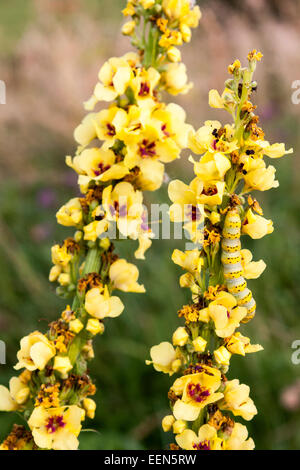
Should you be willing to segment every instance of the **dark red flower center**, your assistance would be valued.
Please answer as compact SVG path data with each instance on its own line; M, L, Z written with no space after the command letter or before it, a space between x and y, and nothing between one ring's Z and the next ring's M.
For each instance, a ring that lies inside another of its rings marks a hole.
M114 201L113 205L110 205L110 211L113 216L117 214L120 217L125 217L127 214L127 206L126 204L120 205L118 201Z
M191 383L187 385L189 386L187 391L190 398L198 403L200 403L204 401L209 397L210 393L210 391L204 387L203 387L199 384L195 384Z
M162 131L166 137L170 137L170 134L167 130L167 125L165 124L163 124L161 128Z
M204 188L202 192L202 194L209 196L211 196L217 194L218 191L217 190L216 186L211 186L213 187Z
M109 123L106 124L107 130L107 135L109 136L113 136L117 133L116 132L114 125L113 125Z
M145 96L149 95L150 91L150 87L148 83L147 82L143 82L140 87L139 96Z
M109 169L110 169L111 166L109 165L104 165L104 163L102 162L100 162L97 168L99 169L94 170L94 172L95 176L99 176L100 175Z
M193 444L193 448L196 450L209 450L211 449L210 442L207 440L205 440L201 442L198 444L193 443L195 444Z
M142 158L152 157L156 155L155 146L155 142L149 142L149 141L145 139L144 138L142 142L139 146L139 153Z
M53 416L49 417L47 421L46 428L49 433L53 433L57 431L59 428L63 428L66 424L63 420L63 416L61 415L56 415L58 416Z
M201 213L198 207L193 205L190 205L189 209L187 213L187 216L194 222L200 219L201 215Z

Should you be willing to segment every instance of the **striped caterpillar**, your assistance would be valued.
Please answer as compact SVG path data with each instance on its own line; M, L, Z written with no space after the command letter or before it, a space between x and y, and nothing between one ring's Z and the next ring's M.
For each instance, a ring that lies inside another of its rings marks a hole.
M254 317L256 310L256 303L252 295L252 292L248 289L246 281L243 276L243 270L241 262L241 244L240 240L241 228L241 220L237 209L235 208L229 210L226 216L222 236L222 251L221 260L223 265L226 284L229 292L236 298L238 305L247 309L247 314L243 321L244 324Z

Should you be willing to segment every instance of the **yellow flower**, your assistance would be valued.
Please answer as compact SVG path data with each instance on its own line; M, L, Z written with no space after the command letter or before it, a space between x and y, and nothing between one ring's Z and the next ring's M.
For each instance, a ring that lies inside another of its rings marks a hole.
M187 343L189 339L189 335L185 327L178 327L174 333L172 338L172 342L174 346L183 346Z
M83 406L86 412L87 417L91 419L94 419L95 415L96 405L95 401L89 398L84 398L83 402Z
M58 245L54 245L51 249L52 260L53 264L58 265L64 268L68 265L72 258L72 257L71 253L69 253L66 246L65 245L61 246L57 244Z
M161 106L155 110L152 114L152 122L156 127L160 135L161 140L165 141L169 141L170 137L180 148L186 148L188 145L188 141L189 135L193 129L191 125L186 123L186 113L182 107L173 103L171 103L166 106Z
M30 417L28 423L32 433L35 442L37 446L43 449L66 450L76 450L79 443L77 437L79 435L81 428L81 421L83 417L84 411L76 405L71 405L73 406L46 409L41 406L35 408Z
M84 227L84 239L88 241L96 241L98 237L99 236L108 229L109 225L109 222L105 219L104 219L100 221L94 221Z
M293 153L293 149L292 148L288 150L285 149L285 145L282 143L276 143L272 145L269 144L269 142L265 141L262 142L258 141L257 144L260 144L262 148L263 154L271 158L279 158L287 154L289 154Z
M73 367L68 356L55 356L54 361L53 369L59 372L64 376L70 371Z
M198 6L191 7L191 3L190 0L163 0L162 5L164 11L167 17L172 21L178 21L182 24L185 24L190 27L195 28L198 26L199 21L201 17L201 12Z
M143 285L138 284L137 279L138 281L139 273L138 268L133 264L128 262L124 259L119 259L110 266L109 272L109 276L112 282L114 288L126 292L131 292L144 293L145 289Z
M169 183L168 190L169 198L173 203L170 208L170 217L173 222L180 222L184 221L191 222L191 221L200 223L203 219L203 205L199 203L199 195L202 191L203 185L201 181L196 178L188 185L179 180L174 180Z
M242 249L241 252L241 261L243 269L243 274L244 278L249 279L257 279L264 271L266 267L265 261L261 260L260 260L256 262L252 261L253 256L250 250L246 249Z
M96 128L96 134L99 140L104 141L110 141L112 145L118 137L123 127L126 127L128 123L128 116L125 110L115 105L111 105L108 109L101 110L96 116L94 120L95 130Z
M239 379L235 379L227 382L224 391L224 399L219 403L220 408L225 410L229 410L236 416L240 416L247 421L251 420L253 416L257 414L257 410L252 399L249 397L250 387L244 384L239 384Z
M218 121L205 121L204 126L200 127L197 131L192 130L189 135L189 147L194 153L198 154L202 154L211 149L213 152L217 151L216 143L217 141L218 132L221 127L221 123Z
M80 203L79 198L72 198L68 203L62 206L59 210L56 215L57 221L60 224L66 226L76 226L80 224L82 220L82 208Z
M191 157L190 160L194 165L194 171L197 177L199 177L202 181L223 180L226 173L230 168L231 164L229 160L226 156L221 153L213 153L207 152L200 160L199 162L195 162Z
M176 380L171 388L176 395L182 395L181 399L179 399L174 403L173 413L176 419L183 419L187 421L194 421L197 419L202 408L221 399L224 395L219 392L216 393L221 384L221 374L219 370L206 366L200 367L200 373L186 375Z
M224 366L228 366L230 363L231 354L223 345L216 350L214 352L214 357L217 363Z
M96 287L89 290L86 295L85 300L85 308L88 313L92 316L99 319L103 319L107 317L114 318L119 316L124 310L124 306L121 300L116 296L110 296L106 285L105 288Z
M264 349L263 348L260 344L253 345L250 343L250 339L244 336L239 332L237 332L229 338L226 339L226 346L229 351L233 354L239 354L243 356L245 356L245 354L257 352Z
M115 163L117 158L113 151L104 146L101 148L89 148L84 150L77 156L73 159L67 159L67 164L75 170L79 174L78 183L82 192L86 193L90 182L93 181L97 182L100 181L106 182L113 179L120 179L130 172L123 162Z
M166 415L162 420L162 428L164 432L168 432L172 427L175 421L175 419L173 415Z
M225 442L225 449L228 450L253 450L255 447L255 445L252 438L248 438L248 432L246 426L243 425L239 423L235 423L232 431L230 436Z
M96 131L94 123L95 118L97 117L97 113L88 113L84 118L79 126L75 129L74 134L74 138L78 144L79 144L83 147L84 147L91 143L96 137Z
M213 108L221 109L225 109L227 108L232 110L235 106L234 96L232 91L226 88L225 89L220 97L220 95L218 91L214 89L209 91L209 106Z
M173 252L172 257L172 261L176 264L180 266L185 270L190 272L191 273L200 272L202 267L203 261L200 257L200 253L198 249L190 250L183 252L177 249L176 248Z
M246 214L242 226L242 232L249 235L252 239L259 239L263 237L268 234L273 233L274 229L272 220L268 220L261 216L253 213L251 209L249 209Z
M180 287L185 288L190 288L191 292L197 294L199 291L199 287L195 280L195 276L191 273L186 273L181 276L180 277L179 283Z
M225 189L225 182L220 182L216 181L216 182L211 181L209 182L205 182L202 186L202 192L199 184L199 189L198 202L201 204L205 204L213 206L215 205L219 205L222 203L224 191Z
M184 430L181 434L177 435L175 439L177 443L182 449L187 450L221 450L223 441L222 439L217 437L217 433L216 429L208 424L204 424L199 428L198 435L193 431L189 429Z
M147 234L142 234L138 239L139 243L139 247L138 248L135 252L134 254L136 259L145 259L144 253L145 255L146 250L148 250L152 244L152 243L150 235L152 236L151 234L145 233Z
M165 167L162 163L156 160L146 159L139 163L139 172L136 179L136 183L139 188L144 191L154 191L160 188L163 182L164 172Z
M216 299L209 304L208 308L208 312L209 316L214 322L217 336L224 338L231 336L234 332L236 328L240 325L241 320L247 315L247 309L243 307L237 307L237 302L233 295L223 291L218 294L217 295Z
M104 333L104 328L105 330L104 324L97 319L89 319L87 323L86 330L90 332L91 334L95 335L99 333Z
M101 68L98 75L99 81L94 89L94 93L90 100L85 105L88 110L92 109L97 101L105 101L109 102L124 94L134 76L132 67L139 63L138 55L134 53L129 53L120 58L114 57L108 60Z
M29 387L18 377L12 377L9 382L9 391L5 386L0 385L0 411L13 411L15 410L26 401L29 395L30 391Z
M156 120L148 121L148 122L144 129L139 131L139 133L134 135L124 136L124 140L127 145L127 152L123 163L130 169L140 165L145 159L158 160L164 163L167 163L179 158L181 149L174 139L167 136L163 137L163 131L159 128L164 124L160 123L160 127L158 127Z
M134 189L133 185L128 182L120 182L114 187L111 185L104 189L102 203L108 220L117 222L118 230L124 235L136 240L141 232L141 226L143 222L142 217L144 211L143 202L143 196L142 192Z
M193 87L193 83L188 83L188 77L186 72L186 68L185 64L181 63L169 63L166 70L162 75L162 78L165 84L166 91L173 95L182 94L186 94Z
M23 367L30 371L33 371L37 369L43 370L46 365L51 358L55 355L55 347L44 335L37 331L36 331L21 339L20 344L21 348L17 354L18 363L13 367L17 370L23 368Z
M153 364L154 370L168 374L171 376L176 372L177 372L181 364L181 360L177 358L176 352L174 348L171 343L167 342L163 342L158 345L151 347L150 354L152 361L147 360L146 365Z
M156 102L152 101L153 97L153 93L161 78L160 74L154 67L150 67L147 69L143 68L137 69L136 74L130 84L130 87L133 92L138 106L142 106L145 99L147 102L147 106L150 106L150 109L155 107L155 103ZM151 100L148 99L151 98Z
M207 342L207 341L200 336L197 337L197 338L192 341L194 348L196 352L204 352L206 348Z
M275 180L275 175L276 169L271 165L267 167L266 166L264 161L259 159L251 159L248 167L247 172L244 176L245 184L246 182L245 193L249 190L257 190L264 191L268 190L272 188L276 188L279 186L279 182Z

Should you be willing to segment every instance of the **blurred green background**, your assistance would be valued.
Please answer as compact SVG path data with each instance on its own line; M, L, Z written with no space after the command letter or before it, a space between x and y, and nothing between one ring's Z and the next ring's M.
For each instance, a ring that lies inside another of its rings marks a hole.
M50 248L54 241L60 241L71 232L55 224L55 211L77 192L75 175L63 165L65 155L74 153L73 130L85 114L81 103L90 96L100 65L111 55L120 55L130 48L127 39L121 36L120 29L123 20L120 11L126 1L95 0L12 0L0 3L0 77L7 85L7 105L0 105L0 267L0 338L7 344L7 365L0 365L0 383L6 384L11 376L20 337L37 328L45 331L49 321L56 318L64 306L47 279L50 266ZM256 48L262 50L264 57L257 74L259 85L256 100L268 140L284 141L295 149L294 156L275 161L281 187L259 197L263 204L265 216L274 219L275 233L254 243L244 239L247 246L254 249L256 259L264 258L268 267L260 280L251 283L258 305L257 315L252 323L243 327L242 332L265 347L265 351L246 358L233 357L230 376L250 385L259 414L248 426L258 449L300 449L300 365L291 364L292 342L300 337L298 314L300 261L299 248L299 164L298 160L300 107L291 103L292 81L300 79L299 36L299 1L252 0L238 1L210 0L198 2L204 15L191 43L184 48L183 55L195 87L188 96L174 99L186 108L191 123L198 127L208 118L227 119L227 115L208 108L207 95L209 88L222 88L228 64L238 57L244 60L249 50ZM161 431L160 420L168 410L167 391L172 379L144 365L151 346L171 337L171 333L179 323L176 312L190 296L177 285L180 271L169 259L173 249L184 247L182 242L156 240L145 262L139 262L140 278L147 288L147 295L128 294L122 296L127 309L119 319L109 322L105 335L95 342L95 357L90 371L98 386L96 419L86 427L97 429L99 433L86 432L81 435L81 449L153 449L166 447L172 436ZM190 178L191 168L186 157L167 168L170 179L183 174ZM0 439L8 433L13 422L21 422L15 414L0 413ZM134 242L120 243L120 251L133 261ZM147 196L148 200L167 202L166 185L158 193Z

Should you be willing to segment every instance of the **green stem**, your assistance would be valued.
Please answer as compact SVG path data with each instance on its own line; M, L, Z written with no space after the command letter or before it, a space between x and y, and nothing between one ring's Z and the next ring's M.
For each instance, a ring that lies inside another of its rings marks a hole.
M83 271L83 275L86 275L90 273L99 273L101 265L101 255L102 251L98 246L94 246L94 247L89 249L86 259L85 264Z

